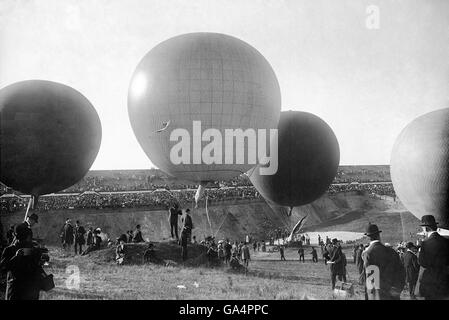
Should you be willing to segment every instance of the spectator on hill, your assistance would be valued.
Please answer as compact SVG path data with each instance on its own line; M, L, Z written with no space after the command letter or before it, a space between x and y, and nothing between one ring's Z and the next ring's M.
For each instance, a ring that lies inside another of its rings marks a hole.
M92 226L91 228L90 226L87 233L87 237L86 244L87 246L91 246L93 243L93 237L94 235Z
M186 209L185 214L185 215L182 220L183 220L183 225L181 233L181 252L182 260L184 261L187 259L188 255L187 250L188 242L191 242L191 235L193 227L193 224L192 219L190 215L190 209Z
M82 247L85 243L85 240L84 235L86 232L83 226L81 226L79 221L77 220L75 224L74 237L75 255L78 254L82 254L83 250L82 251ZM79 251L77 250L79 247Z
M94 230L93 235L93 241L91 245L87 247L87 249L81 254L84 255L85 255L93 251L98 250L102 247L101 246L102 240L100 236L101 232L101 230L102 229L98 228Z
M133 232L134 231L131 230L127 231L127 241L128 243L132 243L133 241Z
M74 229L72 225L71 224L71 220L69 219L68 218L64 227L63 234L63 247L67 252L71 251L71 247L73 243L74 237Z
M182 227L182 232L184 232L187 236L188 241L191 242L191 238L193 227L194 229L192 219L190 215L190 209L187 208L185 211L185 214L183 218L182 219L183 226Z
M144 240L142 236L141 227L142 226L138 225L136 227L136 231L134 233L133 242L135 243L139 243L144 242Z
M119 240L119 243L116 248L116 259L115 259L117 264L120 265L124 264L125 258L125 251L126 235L122 235L118 240Z
M178 233L178 216L182 216L182 212L183 211L179 210L179 205L175 202L174 206L170 207L169 212L169 220L171 236L172 239L176 238L177 242L179 240Z

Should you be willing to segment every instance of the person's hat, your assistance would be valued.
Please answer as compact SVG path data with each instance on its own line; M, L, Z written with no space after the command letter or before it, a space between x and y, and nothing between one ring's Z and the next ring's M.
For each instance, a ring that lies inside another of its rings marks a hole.
M419 226L425 226L434 227L436 228L438 223L435 220L434 216L432 215L423 215L421 219L421 225Z
M335 239L332 239L332 243L334 244L338 243L338 239L337 238L333 238Z
M25 240L31 233L31 229L26 224L22 223L21 223L16 226L15 225L15 230L14 230L16 238L19 240Z
M406 244L406 248L409 249L416 248L413 242L409 242Z
M186 211L186 213L190 213L190 209L187 208Z
M38 222L38 218L37 214L33 213L27 217L30 219L33 219L37 224Z
M366 229L365 235L368 236L374 235L383 232L379 230L377 225L373 224L368 224L367 228Z
M96 228L94 232L97 233L101 233L101 229L100 228Z

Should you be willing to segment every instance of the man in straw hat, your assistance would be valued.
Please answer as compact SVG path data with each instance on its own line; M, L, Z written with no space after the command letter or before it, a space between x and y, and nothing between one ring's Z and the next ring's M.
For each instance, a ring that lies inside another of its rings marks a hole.
M427 237L422 243L418 256L419 265L424 269L420 273L417 289L418 293L427 300L437 300L447 298L449 298L449 240L441 236L437 231L438 228L434 216L430 215L424 215L421 220L421 226L424 233Z
M405 284L405 272L400 260L399 255L391 248L387 247L381 243L380 234L381 232L376 224L368 224L365 235L370 238L370 243L363 253L364 266L366 271L366 300L399 300L401 292Z

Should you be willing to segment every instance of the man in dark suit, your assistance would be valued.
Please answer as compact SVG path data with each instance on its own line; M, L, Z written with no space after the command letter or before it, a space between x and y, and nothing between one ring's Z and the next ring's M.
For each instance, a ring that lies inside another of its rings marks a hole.
M171 238L175 238L176 236L176 240L179 240L178 233L178 216L183 214L182 213L182 212L179 208L178 204L175 204L174 206L169 209L169 220L170 226Z
M368 224L365 235L370 238L370 244L362 254L366 276L366 300L398 300L405 284L405 272L397 252L381 243L380 236L381 232L375 224Z
M6 271L7 275L5 298L7 300L38 300L41 287L40 282L40 275L43 271L40 262L40 255L33 246L31 228L29 228L25 222L17 225L15 229L16 241L8 247L4 249L0 259L0 272Z
M364 245L362 244L360 244L356 252L356 263L357 269L359 273L359 284L363 285L365 283L365 279L364 262L362 258L362 253L364 250Z
M416 284L418 279L419 269L418 259L416 255L417 249L412 242L408 242L406 246L407 249L404 253L402 257L406 275L406 281L408 285L409 289L410 297L412 300L416 299L415 294L415 290Z
M74 240L75 252L75 256L78 252L77 248L78 249L79 247L79 254L81 255L83 251L81 247L85 244L85 240L84 235L86 232L83 226L81 226L80 222L77 220L75 224L74 233Z
M423 269L419 277L418 284L418 288L419 295L423 297L427 300L437 300L444 299L449 297L449 240L441 236L437 231L437 223L432 215L423 215L421 222L421 226L424 232L427 236L427 239L422 242L418 257L419 264Z
M63 234L63 246L66 251L69 252L74 241L74 229L72 225L71 226L71 221L72 220L68 219L64 227Z
M133 241L134 243L138 243L146 241L143 238L141 230L141 226L139 225L136 226L136 231L134 232Z
M332 239L332 247L329 253L330 260L329 260L331 275L331 277L332 291L335 287L337 276L339 281L342 281L345 276L345 267L344 265L345 259L343 256L342 250L338 240L336 238Z
M184 262L187 258L187 247L188 243L191 243L191 237L193 226L192 217L191 219L190 213L190 209L186 209L184 218L182 219L183 223L183 225L181 233L181 242L180 240L181 248L181 255Z

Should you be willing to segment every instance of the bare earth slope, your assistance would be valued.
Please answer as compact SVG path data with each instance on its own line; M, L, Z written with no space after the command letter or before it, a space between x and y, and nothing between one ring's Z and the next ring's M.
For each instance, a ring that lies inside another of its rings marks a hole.
M297 221L308 214L303 232L326 231L340 231L363 232L368 222L375 223L383 230L382 234L384 241L395 242L408 239L411 233L416 235L419 223L399 202L395 202L389 197L375 197L354 192L348 192L331 195L325 195L311 204L300 207L294 208L291 217L287 217L288 208L268 204L263 200L245 200L210 203L207 212L204 207L196 209L192 208L192 215L194 226L193 234L200 240L209 235L215 235L219 238L229 238L235 240L241 240L248 233L257 239L266 239L268 228L293 228ZM84 226L101 227L104 237L114 239L139 224L142 225L143 234L145 239L153 241L165 240L170 238L170 232L168 220L168 214L166 210L105 209L101 210L68 210L39 212L39 223L34 230L35 237L43 239L46 244L59 244L59 234L66 218L81 221ZM18 212L2 216L2 223L5 230L11 225L22 221L24 212Z

